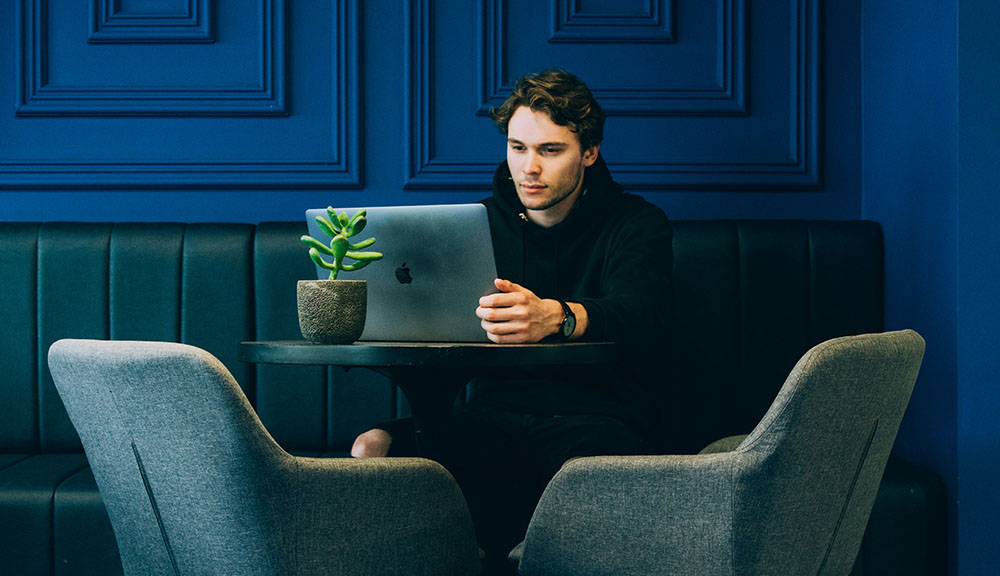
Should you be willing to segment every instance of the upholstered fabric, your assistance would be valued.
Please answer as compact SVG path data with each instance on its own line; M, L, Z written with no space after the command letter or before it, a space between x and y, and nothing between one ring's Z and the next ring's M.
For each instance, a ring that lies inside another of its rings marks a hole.
M762 421L733 450L688 456L603 457L575 460L558 473L545 492L531 522L520 556L520 573L525 576L652 575L847 575L854 563L882 474L919 370L924 348L923 339L913 331L836 338L812 348L797 362Z
M80 437L112 521L126 575L182 574L301 575L332 574L467 575L478 574L478 551L470 518L458 487L441 466L421 459L325 460L295 457L282 450L265 430L241 389L223 364L203 350L185 344L123 341L60 340L50 348L49 363L55 386Z
M835 337L882 331L884 282L881 228L869 221L723 221L674 221L672 297L674 340L671 350L664 350L664 387L668 390L665 405L673 453L694 453L720 437L748 433L764 415L793 364L813 345Z

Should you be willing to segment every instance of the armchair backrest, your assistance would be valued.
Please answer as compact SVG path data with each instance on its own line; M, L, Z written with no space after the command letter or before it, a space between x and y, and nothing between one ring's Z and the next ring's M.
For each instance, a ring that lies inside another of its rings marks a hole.
M113 526L126 575L233 574L264 576L324 575L359 576L374 573L405 576L476 575L480 569L474 529L460 489L445 469L435 462L417 458L368 459L295 457L282 450L269 435L232 375L214 356L195 346L166 342L63 340L50 347L49 362L53 381L82 442Z
M52 345L49 360L53 380L83 444L115 530L124 568L127 574L161 574L198 573L217 565L221 558L232 573L287 574L293 571L279 562L289 556L281 553L277 543L291 539L276 533L291 528L290 524L265 521L292 507L290 486L285 486L278 469L292 459L272 441L228 370L210 354L192 346L172 343L61 340Z
M741 574L802 574L841 575L849 573L854 563L888 456L915 383L924 352L924 341L916 332L904 331L832 339L811 349L796 364L764 418L736 450L734 530L736 541L734 564Z

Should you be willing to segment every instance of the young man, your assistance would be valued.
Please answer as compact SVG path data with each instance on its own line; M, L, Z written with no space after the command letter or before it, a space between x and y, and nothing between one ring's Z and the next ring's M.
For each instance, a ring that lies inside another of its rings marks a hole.
M475 311L492 342L513 343L582 339L619 342L623 350L621 362L604 370L566 368L491 374L472 381L467 405L454 411L448 468L464 490L488 559L500 564L508 550L521 539L532 509L548 480L571 458L597 455L650 453L662 450L662 391L669 383L656 380L656 370L667 354L672 230L664 212L614 182L599 152L603 134L604 113L586 85L576 77L558 69L521 77L507 101L490 113L501 132L507 136L507 158L494 175L492 197L486 200L498 270L497 293L481 298ZM359 457L412 454L412 433L406 422L386 423L357 437L352 454Z

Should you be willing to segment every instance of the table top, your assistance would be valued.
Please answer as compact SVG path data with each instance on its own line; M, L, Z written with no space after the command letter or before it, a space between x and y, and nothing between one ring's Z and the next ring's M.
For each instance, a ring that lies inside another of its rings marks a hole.
M343 345L320 345L301 340L281 341L241 342L238 349L238 360L251 363L381 367L407 366L502 367L596 364L612 361L615 357L617 345L611 342L576 342L517 344L471 343L455 342L359 342Z

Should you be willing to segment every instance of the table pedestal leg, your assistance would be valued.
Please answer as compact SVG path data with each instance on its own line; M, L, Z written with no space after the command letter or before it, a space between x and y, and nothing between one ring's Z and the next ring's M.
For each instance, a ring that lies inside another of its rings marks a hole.
M447 459L448 436L451 419L451 412L456 398L471 376L465 371L411 367L393 367L378 370L388 377L405 395L410 405L416 433L416 443L419 456L438 460Z

